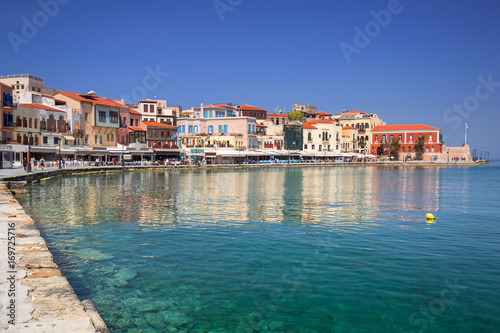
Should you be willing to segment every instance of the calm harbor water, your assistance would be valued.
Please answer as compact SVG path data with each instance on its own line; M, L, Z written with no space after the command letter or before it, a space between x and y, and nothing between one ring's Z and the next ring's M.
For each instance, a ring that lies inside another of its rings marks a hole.
M314 167L220 171L137 172L65 177L31 185L20 201L37 223L63 272L81 299L91 299L112 332L496 332L500 329L500 163L474 167ZM425 214L431 212L437 217L433 223L426 221Z

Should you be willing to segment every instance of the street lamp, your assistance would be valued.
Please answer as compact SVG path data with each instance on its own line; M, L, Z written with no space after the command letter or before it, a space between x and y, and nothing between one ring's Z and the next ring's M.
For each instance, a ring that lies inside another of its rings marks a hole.
M27 171L30 172L32 171L31 166L31 155L30 151L31 145L31 139L32 133L30 130L28 133L28 164Z
M59 138L59 143L58 147L59 153L58 168L60 169L62 168L61 153L61 144L62 140L63 139Z

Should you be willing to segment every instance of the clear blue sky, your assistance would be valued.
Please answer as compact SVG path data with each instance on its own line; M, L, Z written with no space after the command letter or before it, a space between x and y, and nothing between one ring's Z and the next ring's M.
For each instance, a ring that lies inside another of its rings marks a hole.
M59 0L62 4L48 16L38 1L11 1L4 3L0 25L2 33L0 75L30 73L44 78L46 85L58 89L84 93L92 90L110 99L129 95L127 102L133 102L132 94L147 91L148 98L166 99L169 105L180 105L184 108L217 102L245 103L265 108L272 113L278 104L283 111L290 110L293 102L318 105L319 110L334 113L347 109L376 113L389 124L422 123L443 128L447 145L461 145L464 140L464 123L469 123L469 142L473 148L490 151L492 157L500 157L498 137L500 94L500 1L492 0L401 0L327 1L269 0L145 1ZM162 72L158 83L151 79L143 83L148 67ZM371 11L389 13L391 17L381 14L377 24ZM369 43L358 36L357 28L364 34L368 32ZM35 23L39 25L35 33L24 26ZM356 49L347 59L344 53L346 48L352 51ZM42 3L52 3L57 0L42 0ZM485 85L478 77L491 82Z

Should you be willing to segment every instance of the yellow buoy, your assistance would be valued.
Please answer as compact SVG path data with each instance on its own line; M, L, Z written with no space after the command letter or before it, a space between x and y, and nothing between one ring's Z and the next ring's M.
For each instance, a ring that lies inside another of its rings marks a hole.
M434 218L435 218L433 214L429 213L427 213L426 216L427 219L430 220L434 220Z

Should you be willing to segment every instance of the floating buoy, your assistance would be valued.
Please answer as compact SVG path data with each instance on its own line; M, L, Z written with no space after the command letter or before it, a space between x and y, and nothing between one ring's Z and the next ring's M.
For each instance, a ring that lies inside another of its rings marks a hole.
M426 216L427 219L430 220L434 220L435 218L433 214L429 213L427 213Z

